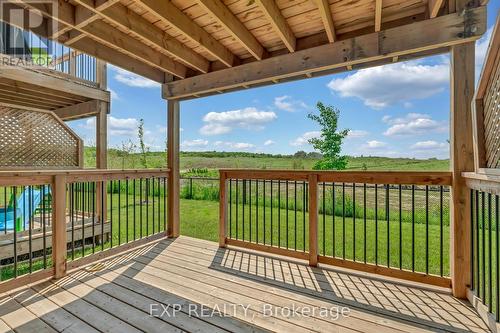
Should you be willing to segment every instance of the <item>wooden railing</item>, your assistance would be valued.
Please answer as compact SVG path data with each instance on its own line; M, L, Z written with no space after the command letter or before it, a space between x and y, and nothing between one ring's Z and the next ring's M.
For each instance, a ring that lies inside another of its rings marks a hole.
M470 190L470 217L471 223L470 230L470 270L471 274L468 298L488 323L497 330L499 327L490 323L500 322L500 172L491 171L487 173L464 173L463 175Z
M67 271L166 236L167 224L167 181L169 174L168 169L150 169L148 170L93 170L0 172L0 293L24 284L46 278L64 276Z
M326 172L302 171L235 170L220 170L220 247L230 245L308 260L310 265L315 266L318 262L436 285L450 287L449 229L450 223L449 211L451 176L450 172Z

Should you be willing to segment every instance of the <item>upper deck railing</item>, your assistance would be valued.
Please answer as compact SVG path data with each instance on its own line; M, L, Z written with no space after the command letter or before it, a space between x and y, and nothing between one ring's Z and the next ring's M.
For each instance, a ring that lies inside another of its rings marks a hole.
M23 66L32 68L38 70L44 70L51 71L57 75L63 74L66 78L76 79L81 83L95 86L99 86L98 71L99 63L97 59L88 55L74 50L66 46L45 38L39 36L31 32L4 23L0 23L0 47L1 61L2 65Z

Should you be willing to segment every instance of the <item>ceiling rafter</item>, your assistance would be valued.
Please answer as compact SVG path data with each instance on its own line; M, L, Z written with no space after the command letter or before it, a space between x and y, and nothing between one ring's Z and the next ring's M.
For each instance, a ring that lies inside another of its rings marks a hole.
M294 52L296 49L296 38L293 32L288 24L286 20L283 16L280 9L276 4L274 0L256 0L256 1L270 22L274 29L278 34L285 45L290 52ZM211 1L209 0L203 0L206 1Z
M382 20L382 10L383 0L375 0L375 32L379 32L381 30Z
M227 8L222 1L204 0L198 0L197 3L205 9L217 22L223 26L226 31L230 33L233 37L251 53L254 58L260 60L267 56L267 52L257 39L255 37L235 15Z
M163 1L151 0L138 0L136 4L137 4L173 26L187 37L200 45L208 52L219 60L228 67L230 67L239 62L239 59L230 51L205 30L196 24L186 15L168 0Z
M113 5L109 5L110 1L101 1L101 6L95 6L93 0L74 0L75 2L91 11L99 17L104 18L117 26L124 31L128 31L136 37L151 43L160 49L162 53L166 54L173 57L183 64L203 73L207 73L210 66L210 62L202 56L184 45L176 39L170 36L165 32L158 28L150 24L150 22L134 12L129 10L125 6L115 3L119 1L114 1Z
M336 38L336 34L333 19L328 0L315 0L316 3L326 32L329 42L331 43L335 42Z
M436 17L438 14L438 13L444 2L444 0L429 0L428 5L429 17L432 18Z

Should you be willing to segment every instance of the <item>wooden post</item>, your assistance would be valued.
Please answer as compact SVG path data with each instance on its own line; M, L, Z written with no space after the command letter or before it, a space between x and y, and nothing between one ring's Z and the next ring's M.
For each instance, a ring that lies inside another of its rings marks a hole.
M167 149L167 165L170 170L168 181L168 216L167 237L178 237L180 229L180 180L179 157L180 143L179 145L180 135L179 101L175 100L167 100L168 115L167 134L168 138Z
M99 88L103 89L107 89L107 65L105 61L98 59L96 59L96 84L97 82Z
M52 231L53 229L52 238L52 256L54 271L54 276L56 279L65 276L66 270L67 241L66 226L66 175L55 175L52 190L53 201L52 214Z
M309 203L308 207L309 211L309 266L317 266L318 260L318 235L317 237L318 226L318 178L317 174L310 174L308 178L309 194Z
M461 172L474 171L474 161L471 108L474 92L475 44L471 42L463 45L453 46L451 50L451 87L450 91L451 97L451 147L451 167L453 175L451 194L450 213L451 222L450 235L451 242L450 257L452 286L453 296L466 299L467 288L470 284L470 239L471 235L470 224L470 211L469 192Z
M226 179L227 177L225 172L221 170L220 175L220 180L219 191L220 195L219 202L219 216L220 220L219 227L219 247L226 247L226 243L227 221L227 212Z
M77 71L76 61L77 59L77 55L76 51L70 50L69 55L69 74L73 76L74 77L76 77Z

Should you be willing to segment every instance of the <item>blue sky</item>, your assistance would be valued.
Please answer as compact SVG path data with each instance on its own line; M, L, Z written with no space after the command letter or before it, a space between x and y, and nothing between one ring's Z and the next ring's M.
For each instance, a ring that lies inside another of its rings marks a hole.
M357 71L259 88L181 102L181 151L241 151L291 154L299 150L313 151L306 140L319 134L318 127L305 116L314 110L318 100L341 110L340 127L352 130L343 146L344 153L352 155L429 158L427 157L449 158L449 56L442 55L404 63L399 63ZM138 119L144 119L146 144L153 150L165 150L166 104L162 99L159 85L110 65L108 71L108 82L112 95L112 104L108 130L110 147L118 147L130 140L136 143ZM476 75L480 71L492 26L500 7L500 2L490 1L488 7L488 33L476 43ZM91 146L95 141L95 124L93 119L70 122L70 126Z

